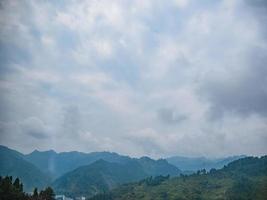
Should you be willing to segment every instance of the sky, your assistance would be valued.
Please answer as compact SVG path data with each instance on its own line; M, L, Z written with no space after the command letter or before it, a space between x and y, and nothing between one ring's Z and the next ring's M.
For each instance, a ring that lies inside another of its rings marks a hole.
M1 0L0 6L0 144L28 153L34 150L79 151L87 152L98 151L110 151L132 156L146 155L156 158L176 155L218 157L233 155L263 155L267 153L267 2L263 0L134 0L72 0L66 1L40 0Z

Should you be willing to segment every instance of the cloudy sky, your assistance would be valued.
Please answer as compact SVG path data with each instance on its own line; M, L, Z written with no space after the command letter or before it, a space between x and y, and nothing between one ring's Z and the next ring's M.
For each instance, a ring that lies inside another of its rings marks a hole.
M146 155L156 157L175 155L196 156L221 156L238 154L259 155L267 154L267 4L265 0L145 0L74 0L66 1L40 0L1 0L0 6L0 143L26 153L35 149L44 150L68 151L75 150L88 152L106 150L134 156Z

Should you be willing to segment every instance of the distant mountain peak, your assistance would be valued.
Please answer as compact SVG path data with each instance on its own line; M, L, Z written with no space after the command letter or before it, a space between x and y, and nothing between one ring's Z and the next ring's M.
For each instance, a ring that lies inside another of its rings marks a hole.
M44 152L57 154L57 152L51 149L47 151L44 151Z
M51 149L46 151L40 151L36 149L34 151L29 154L41 154L39 153L44 154L57 154L57 152Z
M149 161L153 161L150 157L146 156L142 156L141 158L140 156L140 160Z

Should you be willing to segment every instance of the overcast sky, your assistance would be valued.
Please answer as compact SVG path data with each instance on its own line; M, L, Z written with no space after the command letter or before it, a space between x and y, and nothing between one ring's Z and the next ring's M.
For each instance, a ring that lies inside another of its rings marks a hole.
M1 0L0 6L0 143L26 153L35 149L44 150L68 151L75 150L88 152L106 150L134 156L146 155L156 157L175 155L194 156L221 156L241 154L254 155L267 155L267 4L265 0L134 0L91 0L87 1L77 0L64 1L60 0Z

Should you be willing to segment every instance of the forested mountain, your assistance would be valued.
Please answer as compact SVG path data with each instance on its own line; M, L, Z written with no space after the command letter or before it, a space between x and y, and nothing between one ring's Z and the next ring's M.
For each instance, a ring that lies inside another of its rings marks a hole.
M1 175L10 175L19 177L25 184L26 189L31 190L35 187L43 188L45 186L49 183L51 183L49 177L58 178L53 184L57 192L68 194L68 193L75 194L95 194L102 191L107 191L115 187L120 184L139 180L149 176L167 175L174 176L178 176L181 172L178 168L170 164L165 159L154 160L148 157L143 157L139 159L108 152L95 152L91 153L71 152L55 153L57 152L51 150L42 152L36 150L30 154L24 155L18 152L2 146L1 149Z
M43 152L35 150L31 153L24 156L25 159L35 165L44 172L51 175L54 179L59 177L65 173L73 170L79 167L84 165L88 165L100 159L102 159L111 162L122 163L127 161L131 159L131 158L127 156L123 156L115 153L105 152L99 152L85 153L73 151L74 152L68 152L56 153L56 152L52 150L48 151L43 151Z
M29 154L25 155L13 150L6 148L8 147L1 146L0 150L1 160L0 171L2 176L10 175L18 177L24 182L26 190L30 191L35 187L42 188L51 182L49 177L60 177L53 183L58 192L68 193L87 193L94 194L100 191L107 191L122 183L137 181L146 177L151 176L165 175L178 176L181 172L178 168L170 164L165 159L154 160L148 157L143 157L139 159L108 152L95 152L91 153L71 152L57 153L53 150L41 152L36 150ZM88 192L86 189L91 188Z
M53 186L57 192L72 196L81 196L79 195L90 196L102 192L106 192L114 188L123 183L127 183L137 181L142 179L146 177L159 175L164 174L164 175L169 174L173 176L175 175L177 176L181 173L177 168L171 165L165 160L160 160L156 161L149 158L143 158L139 159L130 159L126 162L119 163L115 163L102 160L99 160L87 166L83 166L76 169L75 170L64 175L58 179L53 183Z
M223 159L210 160L203 158L185 158L177 157L168 159L169 163L164 159L154 160L148 157L132 158L114 153L106 152L95 152L91 153L71 152L57 153L51 150L43 152L35 151L26 155L0 145L0 176L9 176L18 177L22 180L26 191L32 191L34 187L43 188L51 182L50 175L57 179L52 184L56 192L72 196L86 196L91 197L95 195L94 199L114 199L118 200L125 199L166 199L170 200L175 199L225 199L230 200L241 199L264 199L267 195L267 157L248 157L237 159L241 157L231 157ZM170 163L180 165L183 170L194 170L198 171L194 174L177 176L182 172L178 168ZM218 170L213 168L223 168ZM204 170L199 170L200 168L204 168ZM208 169L212 169L207 173Z
M207 174L206 170L202 170L190 176L184 175L170 179L167 177L160 177L150 178L134 183L123 185L113 190L109 193L97 195L90 200L137 200L149 200L147 199L160 200L205 200L266 200L267 194L267 156L259 158L255 157L247 157L234 161L227 166L220 170L212 169Z
M24 184L24 187L26 191L32 191L34 187L44 188L49 182L50 181L48 177L35 166L27 161L23 159L23 154L20 153L3 146L0 146L0 176L5 176L7 175L20 178Z
M238 159L246 157L247 156L242 155L240 156L233 156L224 158L210 159L203 157L189 157L175 156L167 158L166 159L169 163L177 167L183 171L191 171L193 172L202 169L210 170L212 168L219 169L223 167L229 163Z

